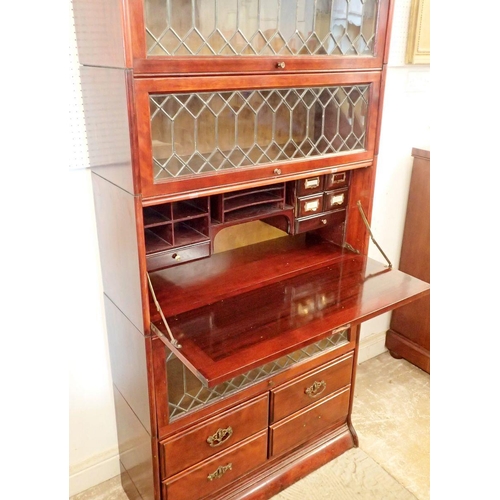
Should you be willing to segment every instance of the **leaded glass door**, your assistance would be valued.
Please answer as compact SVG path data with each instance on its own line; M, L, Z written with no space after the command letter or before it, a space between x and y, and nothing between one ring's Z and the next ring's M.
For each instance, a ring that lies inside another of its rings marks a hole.
M270 79L251 77L226 79L196 78L197 91L184 92L185 81L170 78L143 80L136 82L139 128L147 132L139 136L140 163L143 195L147 196L211 188L261 180L280 182L298 173L311 171L326 173L333 171L338 164L350 164L355 168L372 159L374 138L372 132L376 123L379 76L376 72L340 75L309 75L298 78L285 76Z
M136 70L140 73L159 72L177 72L202 73L213 71L235 72L276 71L294 71L308 69L346 69L354 67L376 68L381 67L384 42L383 35L387 22L388 0L143 0L130 0L133 50Z

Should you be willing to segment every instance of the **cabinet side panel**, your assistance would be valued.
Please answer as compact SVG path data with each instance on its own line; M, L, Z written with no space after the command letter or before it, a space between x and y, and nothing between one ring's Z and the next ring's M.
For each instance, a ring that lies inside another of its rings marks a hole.
M139 331L143 333L143 318L137 235L135 211L135 200L133 196L111 183L93 173L92 177L101 266L102 272L104 293L133 324Z
M428 352L430 351L430 297L424 297L394 311L392 315L390 328L397 333L401 333L406 338L423 348Z
M112 375L114 384L149 434L151 434L151 426L149 412L150 408L148 396L148 376L146 362L146 339L109 299L105 295L104 300L110 357Z
M399 269L424 281L430 282L430 152L413 150L414 157L400 260ZM394 311L391 320L390 329L387 334L386 346L394 356L401 356L430 374L430 297L425 297Z
M124 33L122 19L122 2L118 0L73 0L74 17L80 63L86 65L103 66L125 68Z
M430 161L426 159L415 157L413 164L404 230L399 269L426 282L430 282Z
M362 208L369 222L371 218L376 162L376 156L374 162L371 167L355 170L352 173L351 184L347 212L347 224L345 241L351 245L363 255L368 254L369 233L364 223L357 205L358 201L361 203Z
M121 468L128 472L128 477L139 492L143 500L155 500L154 489L153 458L152 448L154 445L150 436L147 432L118 389L114 385L114 392L115 408L117 419L117 428ZM127 477L122 471L122 479ZM124 488L128 485L124 484Z
M88 67L84 66L80 68L80 73L87 142L88 146L90 167L97 173L130 193L134 193L129 125L127 102L127 71L120 69Z

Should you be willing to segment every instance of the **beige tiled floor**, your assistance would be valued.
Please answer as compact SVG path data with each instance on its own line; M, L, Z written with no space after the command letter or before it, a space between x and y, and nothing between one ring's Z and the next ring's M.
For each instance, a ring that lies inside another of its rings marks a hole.
M352 419L359 438L359 448L352 449L277 495L271 500L330 500L334 498L341 500L429 500L430 496L430 376L404 360L395 360L387 352L358 366ZM70 500L127 500L117 477L75 496Z

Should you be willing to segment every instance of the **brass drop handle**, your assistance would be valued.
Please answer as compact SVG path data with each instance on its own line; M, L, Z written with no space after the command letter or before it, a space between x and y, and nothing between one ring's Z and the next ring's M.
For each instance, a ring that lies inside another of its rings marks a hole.
M273 172L276 175L281 175L281 171L282 173L281 169L277 168L275 168Z
M232 470L232 463L229 463L225 466L220 466L212 473L207 476L208 481L213 481L214 479L218 479L222 477L228 470Z
M310 387L306 388L304 392L309 396L309 397L314 398L321 394L326 388L326 382L324 381L315 381Z
M219 446L227 441L233 434L233 430L231 426L228 426L226 429L220 428L213 435L208 437L206 441L211 447L215 447Z
M179 254L175 253L173 255L172 253L172 257L175 261L179 261L181 260L181 256Z
M286 65L285 66L285 62L278 62L276 65L277 68L284 69Z
M327 219L321 219L321 223L325 225L327 224Z

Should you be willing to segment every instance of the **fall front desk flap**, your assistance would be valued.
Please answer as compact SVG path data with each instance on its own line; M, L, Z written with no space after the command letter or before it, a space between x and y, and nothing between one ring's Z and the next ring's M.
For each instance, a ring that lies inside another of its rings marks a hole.
M163 341L206 386L211 387L331 335L334 331L358 324L428 294L430 290L429 284L367 257L354 253L322 240L311 240L301 237L259 244L214 255L210 258L152 274L151 279L160 305L169 327L169 332L159 314L152 313L152 329ZM170 332L181 347L177 349L170 340Z

